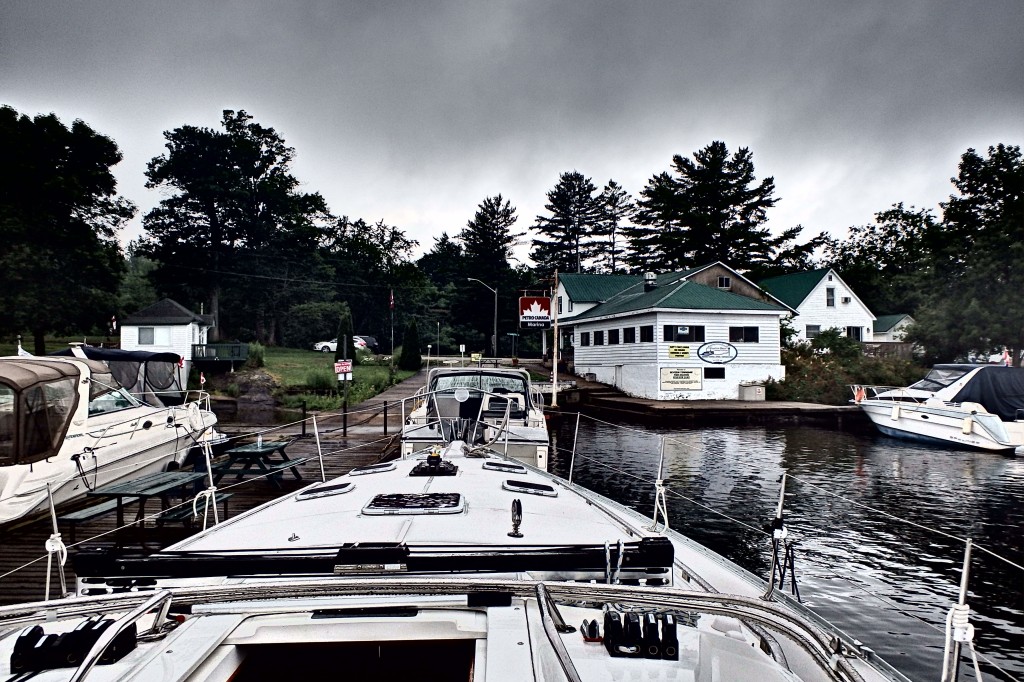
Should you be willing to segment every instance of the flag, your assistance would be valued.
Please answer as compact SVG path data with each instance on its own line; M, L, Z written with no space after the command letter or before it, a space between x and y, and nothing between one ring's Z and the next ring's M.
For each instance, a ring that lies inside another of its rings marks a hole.
M109 325L109 329L111 333L115 332L117 329L117 324L116 315L112 315Z
M201 387L205 385L206 381L203 371L202 373L201 371L199 380Z
M390 292L390 299L389 306L390 310L394 310L395 305L394 303L394 299L393 288Z
M23 349L19 339L17 347L17 356L33 357L32 354Z

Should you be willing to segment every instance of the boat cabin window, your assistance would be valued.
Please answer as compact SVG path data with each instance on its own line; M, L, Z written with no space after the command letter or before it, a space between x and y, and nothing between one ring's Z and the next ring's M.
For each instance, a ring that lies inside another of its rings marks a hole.
M89 387L90 397L88 407L88 415L93 416L117 411L143 405L143 403L135 398L119 384L112 374L93 372Z
M431 391L453 391L457 388L479 389L487 393L513 393L526 394L526 382L520 377L514 376L479 374L458 374L437 377L431 387Z

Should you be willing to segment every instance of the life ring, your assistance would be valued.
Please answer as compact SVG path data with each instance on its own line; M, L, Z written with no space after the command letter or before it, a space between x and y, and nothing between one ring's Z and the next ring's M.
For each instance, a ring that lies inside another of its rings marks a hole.
M857 386L855 392L855 402L859 403L866 398L866 392L863 386Z

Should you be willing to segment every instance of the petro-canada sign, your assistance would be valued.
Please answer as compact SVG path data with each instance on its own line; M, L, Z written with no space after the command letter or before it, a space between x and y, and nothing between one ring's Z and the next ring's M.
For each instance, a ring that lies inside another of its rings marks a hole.
M549 329L551 326L550 301L547 297L531 297L525 296L519 298L519 316L521 329Z

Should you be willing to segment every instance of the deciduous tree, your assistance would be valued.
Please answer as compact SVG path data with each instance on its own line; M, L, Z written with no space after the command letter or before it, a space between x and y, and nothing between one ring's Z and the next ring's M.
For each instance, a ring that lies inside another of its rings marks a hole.
M68 128L53 114L35 116L19 115L12 107L0 106L0 146L4 151L4 161L0 166L0 267L4 294L0 298L0 330L12 333L28 330L33 337L35 354L45 354L44 334L82 332L105 327L116 307L116 298L124 261L117 239L118 231L135 213L134 205L116 194L116 181L110 169L123 158L115 142L78 119Z

